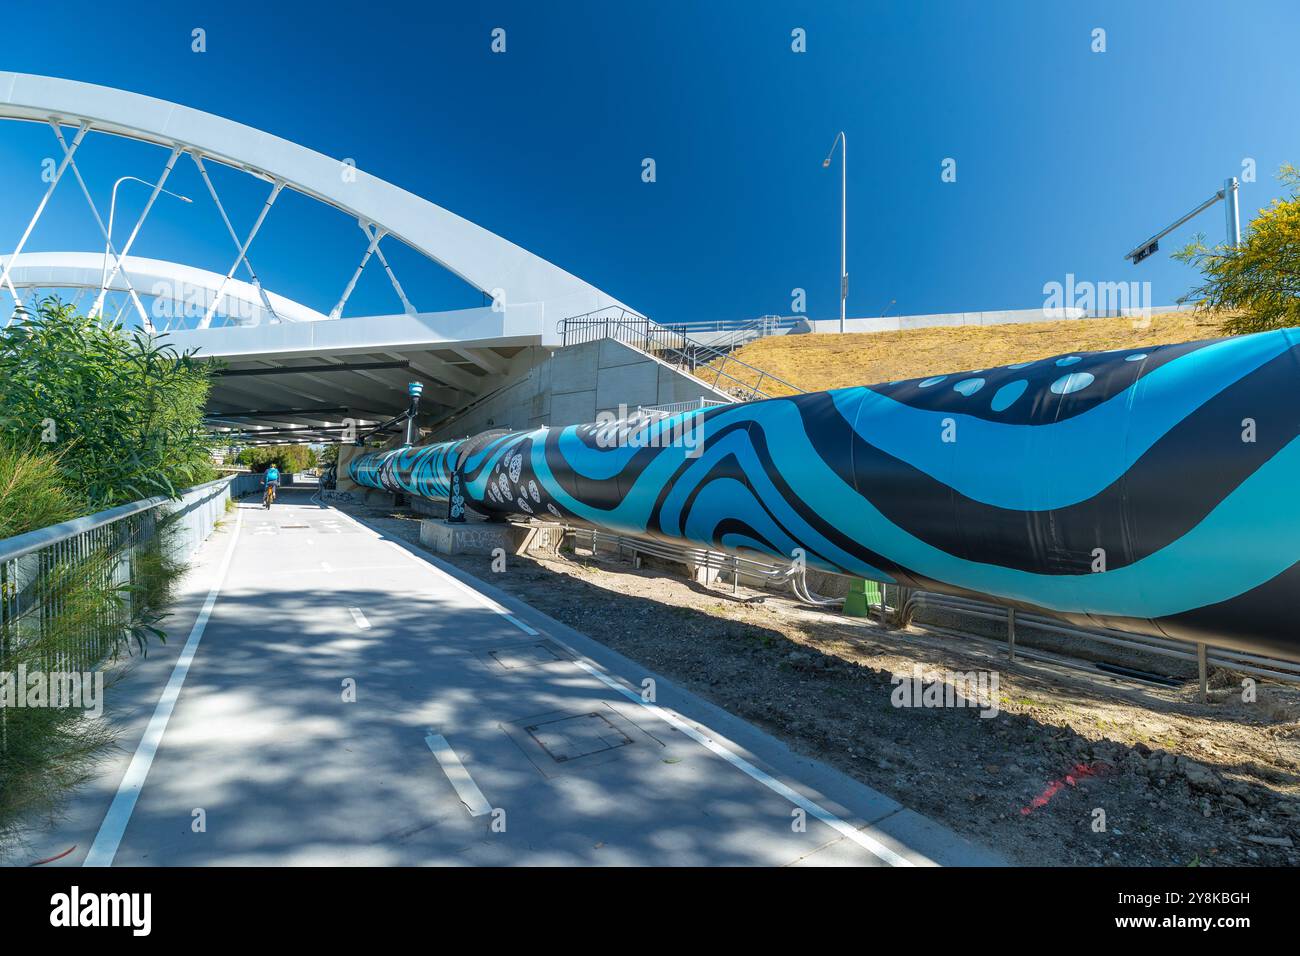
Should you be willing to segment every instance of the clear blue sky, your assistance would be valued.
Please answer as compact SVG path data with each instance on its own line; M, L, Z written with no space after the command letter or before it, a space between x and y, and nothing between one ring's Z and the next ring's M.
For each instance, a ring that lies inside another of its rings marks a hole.
M228 0L200 5L78 2L8 6L1 69L65 76L158 96L225 116L342 158L498 232L663 322L790 312L790 290L805 287L812 317L838 315L839 169L820 165L838 129L849 143L849 314L909 313L1038 307L1045 282L1150 280L1158 306L1184 295L1196 277L1166 254L1198 228L1221 240L1222 213L1214 209L1137 268L1122 253L1256 160L1259 180L1242 185L1243 222L1281 192L1274 175L1281 162L1300 162L1300 124L1291 108L1300 80L1300 3L1280 2L864 2L557 2L298 4ZM268 288L328 311L364 249L361 233L338 213L286 199L250 252ZM180 166L170 185L199 199L193 207L161 203L133 251L225 272L234 251L191 166ZM57 155L48 128L0 123L0 238L6 255L41 194L40 158ZM157 148L99 138L83 149L83 166L102 207L118 174L156 175L165 157ZM97 233L74 182L67 180L27 250L98 249ZM394 252L393 261L418 307L477 305L481 297L407 253ZM217 179L242 230L250 225L265 187L228 171ZM382 273L372 267L349 307L349 314L399 311ZM146 192L123 187L118 237ZM507 54L490 53L490 30L507 29ZM192 28L207 30L207 53L190 52ZM656 159L658 182L641 182L642 158ZM791 29L807 32L807 53L791 52ZM941 182L941 162L957 159L957 182ZM1106 29L1106 53L1090 50L1095 27Z

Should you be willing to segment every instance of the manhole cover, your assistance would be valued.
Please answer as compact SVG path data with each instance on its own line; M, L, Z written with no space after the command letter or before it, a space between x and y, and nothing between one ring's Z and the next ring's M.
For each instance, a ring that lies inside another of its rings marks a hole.
M567 659L559 654L550 642L539 642L534 644L491 651L490 656L505 669L516 669L545 664Z
M596 712L582 715L558 719L528 726L524 728L556 762L564 762L630 744L633 740Z

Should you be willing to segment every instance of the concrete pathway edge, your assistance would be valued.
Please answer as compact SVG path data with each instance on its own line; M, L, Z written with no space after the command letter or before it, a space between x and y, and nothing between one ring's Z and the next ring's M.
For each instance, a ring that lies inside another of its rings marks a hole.
M864 827L897 841L896 849L913 851L942 866L1009 866L1004 856L977 844L819 760L796 753L777 738L590 637L549 616L491 584L439 559L436 555L340 510L344 517L502 606L513 616L596 664L610 677L632 690L638 685L624 675L654 678L659 706L674 712L725 746L782 780L796 782L799 790L844 819L861 821ZM893 808L882 814L865 809L885 802Z

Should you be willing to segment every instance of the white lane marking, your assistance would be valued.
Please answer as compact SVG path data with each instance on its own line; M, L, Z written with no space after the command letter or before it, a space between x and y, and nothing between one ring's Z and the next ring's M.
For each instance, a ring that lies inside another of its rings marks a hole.
M646 708L652 713L769 789L856 843L887 864L898 867L914 867L914 863L811 800L688 724L676 714L642 699L641 695L600 671L581 654L552 636L554 640L574 655L574 662L602 682L636 704ZM511 615L501 605L394 542L389 541L391 546L421 566L447 580L482 603L534 634L539 633ZM381 540L380 534L344 512L338 513Z
M102 867L111 866L144 784L204 632L226 578L242 526L242 509L238 513L232 537L212 585L136 750L83 863L83 867Z
M782 797L855 842L884 862L897 867L913 867L912 862L788 786L727 748L705 735L668 710L644 700L640 694L603 673L579 655L573 660L578 666L631 701L638 704Z
M321 569L327 572L333 572L333 567L327 562L322 561L320 564Z
M360 608L354 607L349 607L348 610L357 626L359 628L363 630L370 629L371 625L362 612Z
M493 809L444 736L431 733L425 737L425 741L456 791L461 801L467 808L472 816L479 816L491 813Z
M538 636L539 632L521 620L507 613L505 616L510 622L518 627L531 636Z
M404 548L399 544L389 541L389 545L410 560L439 577L486 608L501 616L530 636L537 636L539 632L514 616L504 607L484 594L475 590L436 566L429 563Z
M539 632L513 615L505 608L494 600L470 587L440 568L425 561L394 541L383 541L408 560L414 562L423 569L436 575L452 586L469 596L482 606L500 615L530 636L537 636ZM382 536L369 527L342 511L337 511L341 517L357 525L375 538L382 541Z

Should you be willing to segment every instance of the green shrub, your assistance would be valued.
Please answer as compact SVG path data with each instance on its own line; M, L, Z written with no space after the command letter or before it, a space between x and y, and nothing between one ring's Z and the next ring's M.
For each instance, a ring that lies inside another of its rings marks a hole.
M180 354L156 337L79 316L72 307L52 297L40 303L34 315L24 316L0 332L0 430L20 449L45 446L58 453L57 461L69 487L82 495L91 511L157 495L175 496L179 490L215 478L208 451L210 440L202 422L209 383L209 369L188 353Z
M1225 334L1247 334L1300 325L1300 204L1300 170L1288 164L1282 167L1278 177L1292 191L1286 198L1275 200L1250 223L1239 246L1207 247L1201 235L1173 257L1200 269L1203 277L1201 284L1189 294L1203 311L1230 315L1221 328Z
M208 386L208 369L151 337L77 316L72 308L51 299L0 332L0 540L113 506L157 495L175 496L181 489L214 478L202 421ZM143 545L132 547L134 535L108 535L95 549L71 559L57 550L22 559L23 571L0 565L0 606L0 671L89 671L125 654L146 651L149 641L165 639L160 625L182 567L169 556L173 521L163 519ZM0 708L0 850L21 845L22 827L35 821L34 814L56 813L67 790L85 781L114 739L110 724L65 707ZM130 585L114 583L129 562ZM147 524L156 519L142 514L125 520Z
M250 447L243 449L237 457L237 462L255 471L264 471L272 462L277 463L281 471L287 473L297 473L315 465L317 461L317 454L306 444L282 444Z

